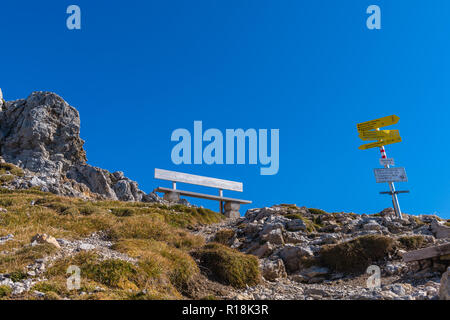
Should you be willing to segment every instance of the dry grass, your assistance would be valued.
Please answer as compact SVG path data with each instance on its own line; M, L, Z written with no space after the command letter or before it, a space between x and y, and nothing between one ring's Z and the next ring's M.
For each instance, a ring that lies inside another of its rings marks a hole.
M243 288L247 285L251 286L259 283L261 279L258 258L254 256L244 254L236 250L218 243L210 243L202 248L192 253L200 262L200 265L205 269L205 273L210 277L226 285L230 285L237 288Z
M420 235L415 235L417 236L404 236L397 239L400 244L401 247L407 250L415 250L421 248L422 246L425 242L425 238L424 237Z
M14 254L4 254L0 255L0 273L21 273L27 265L33 263L36 259L40 259L53 253L56 251L56 247L50 244L40 244L35 246L28 245L21 248L14 252Z
M14 191L0 188L0 206L6 208L7 212L0 213L0 237L12 233L15 238L0 245L0 252L5 251L0 257L0 273L9 273L19 279L24 276L27 266L37 259L53 254L56 248L50 245L30 246L30 240L36 233L45 233L55 237L70 240L84 238L95 232L102 231L113 241L115 249L137 259L137 263L131 263L120 260L103 260L95 252L83 253L58 261L46 271L47 281L37 284L35 290L46 292L46 299L59 299L65 297L76 299L180 299L195 275L199 274L199 269L188 252L204 246L204 239L190 233L183 228L200 224L219 222L223 215L204 209L189 208L182 206L168 207L160 204L138 203L115 201L86 201L81 199L58 196L33 189ZM68 265L79 265L82 271L82 288L76 292L70 292L66 289L67 271ZM89 292L89 295L79 296L81 291Z

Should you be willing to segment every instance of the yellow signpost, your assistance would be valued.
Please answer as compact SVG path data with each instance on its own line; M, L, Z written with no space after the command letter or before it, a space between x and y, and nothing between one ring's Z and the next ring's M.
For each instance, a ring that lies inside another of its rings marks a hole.
M402 141L398 130L380 130L380 128L395 124L399 121L399 117L395 115L381 118L357 124L357 130L359 133L359 137L364 141L377 140L373 142L359 146L360 151L378 147L380 148L381 153L384 164L384 169L375 169L378 170L392 170L387 160L391 160L392 164L394 159L387 159L386 152L384 146L391 144L397 143ZM384 192L381 194L388 194L392 195L393 206L397 216L402 219L402 215L397 196L398 193L404 193L410 191L396 191L393 181L398 181L391 177L389 182L390 192Z
M358 132L362 132L371 130L391 125L395 124L399 121L399 117L395 115L390 115L392 116L389 116L373 120L357 124L357 128Z
M366 150L371 148L380 147L391 144L397 143L402 141L401 137L399 136L397 137L384 139L374 142L366 144L359 146L359 149L362 150Z
M368 131L364 131L359 134L360 138L365 141L370 140L380 140L384 139L400 137L399 132L398 130L380 130L378 131L372 130Z

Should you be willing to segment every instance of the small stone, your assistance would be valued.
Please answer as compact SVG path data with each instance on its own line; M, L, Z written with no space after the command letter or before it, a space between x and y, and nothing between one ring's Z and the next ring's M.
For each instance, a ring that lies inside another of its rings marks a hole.
M381 226L376 222L375 221L371 221L363 225L363 229L367 231L375 230L377 231L381 230Z
M287 275L285 269L283 262L281 259L279 259L275 261L271 261L266 259L262 263L261 270L262 268L262 274L265 279L269 281L274 281L280 278L286 278Z
M299 219L295 219L288 221L286 225L286 229L289 231L305 231L307 228L303 220Z
M82 243L78 246L78 250L82 250L87 251L95 249L95 246L91 244L87 243Z
M313 267L307 268L309 269L302 270L301 274L309 278L314 278L314 277L327 275L329 273L329 269L325 267L311 266Z
M41 298L45 297L45 293L38 291L34 290L36 291L33 291L33 294L38 297Z
M261 258L269 256L273 251L273 247L270 242L266 242L254 251L251 253L259 258Z
M46 243L54 245L55 247L59 249L61 248L57 240L53 237L46 234L36 234L31 240L32 245L36 245L36 243Z

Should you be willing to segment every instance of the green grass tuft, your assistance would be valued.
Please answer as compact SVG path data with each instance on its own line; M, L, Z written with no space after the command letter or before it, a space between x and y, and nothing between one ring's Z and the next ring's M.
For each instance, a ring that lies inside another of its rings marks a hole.
M12 292L12 288L8 286L4 285L1 285L0 288L0 298L8 297Z
M230 285L236 288L243 288L247 285L252 286L258 284L260 281L261 277L259 269L258 260L255 256L243 254L238 251L218 243L210 243L193 253L194 257L198 258L201 266L207 270L208 275L214 278L218 281L226 285Z

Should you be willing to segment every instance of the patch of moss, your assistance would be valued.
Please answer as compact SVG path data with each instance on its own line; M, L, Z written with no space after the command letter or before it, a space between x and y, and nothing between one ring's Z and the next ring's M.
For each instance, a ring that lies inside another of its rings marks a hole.
M415 216L413 216L413 218L415 222L418 226L422 226L426 224L426 222L425 224L422 220Z
M402 247L406 249L407 250L414 250L418 249L424 244L425 240L424 236L418 235L414 235L416 236L405 236L398 238L398 240Z
M60 282L52 281L43 281L36 283L32 288L32 290L35 290L40 292L47 293L52 292L58 294L65 294L67 293L67 289L65 283L64 284Z
M321 209L313 208L308 208L308 210L311 214L316 215L327 214L327 212Z
M359 237L350 241L334 245L327 245L323 246L320 252L320 260L322 264L338 272L364 272L369 265L386 257L388 253L392 250L395 241L389 237L378 235L368 235Z
M230 243L235 234L235 232L231 229L221 229L215 234L214 241L218 243L220 243L224 245L230 245Z
M9 296L12 292L12 288L6 285L1 285L0 288L0 298L3 298Z
M192 254L200 261L200 265L206 270L209 276L226 285L230 285L236 288L242 288L247 285L252 286L258 284L261 278L257 257L251 255L247 255L218 243L211 243L206 245Z
M10 174L4 174L6 175L1 175L0 178L0 183L6 183L10 182L15 179L15 176Z
M16 176L22 176L24 175L24 171L20 168L10 163L0 163L0 175L6 174L8 171L11 175Z
M312 220L309 219L305 217L301 216L298 218L300 219L305 223L307 231L310 232L314 232L321 228L321 225L317 223L316 222L318 218L313 217Z
M116 216L121 217L128 217L133 215L137 212L132 208L112 208L110 212Z
M200 223L203 224L208 224L220 222L224 219L224 216L221 214L208 209L202 208L189 207L182 205L175 205L169 208L170 212L166 210L162 212L166 223L176 227L186 228Z
M0 206L3 207L8 207L13 205L14 203L15 202L11 199L1 199L0 202Z
M297 213L288 213L290 214L286 214L285 217L292 220L297 219L303 219L303 216L301 214Z
M22 280L26 278L27 276L24 272L20 271L14 271L9 274L10 279L14 282L17 282Z
M298 207L294 204L280 204L280 206L286 208L294 210L298 210Z

